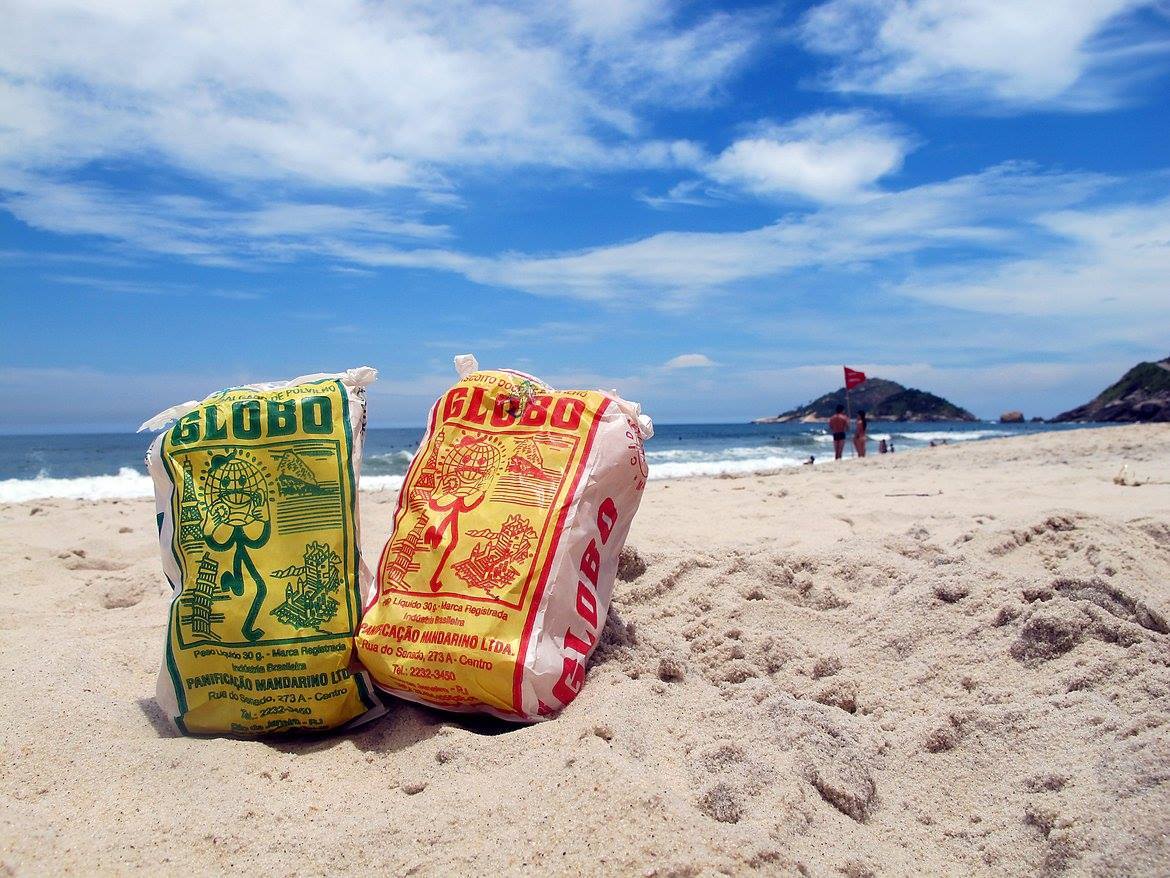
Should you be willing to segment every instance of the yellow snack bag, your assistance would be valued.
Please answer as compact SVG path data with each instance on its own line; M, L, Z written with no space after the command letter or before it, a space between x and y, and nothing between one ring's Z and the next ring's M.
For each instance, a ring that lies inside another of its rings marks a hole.
M282 382L234 387L164 411L139 429L158 429L175 422L151 442L146 461L155 486L157 518L164 571L172 587L164 660L157 685L157 702L183 733L252 735L290 730L324 730L383 712L365 674L352 661L353 635L360 618L363 582L370 576L360 556L357 492L365 424L365 388L377 375L365 366L340 374L317 374Z
M601 391L555 391L531 376L507 370L479 371L473 357L456 358L462 378L434 404L426 433L401 486L392 535L384 550L356 642L360 659L381 689L401 697L456 711L484 711L519 722L550 718L573 699L583 684L586 666L606 620L620 551L644 489L647 472L642 443L653 427L637 405Z

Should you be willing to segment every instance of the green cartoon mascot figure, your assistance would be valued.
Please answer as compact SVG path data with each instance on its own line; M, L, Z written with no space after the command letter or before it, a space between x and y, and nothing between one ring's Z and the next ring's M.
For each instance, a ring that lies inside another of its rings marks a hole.
M218 551L234 550L232 571L223 573L221 580L222 589L242 597L245 585L243 573L246 569L255 587L255 595L249 612L243 624L243 635L250 643L259 640L265 633L254 625L267 593L266 585L247 550L262 547L268 541L271 529L269 505L265 479L256 465L237 456L235 451L212 457L208 474L208 501L206 517L203 524L204 538L211 548Z

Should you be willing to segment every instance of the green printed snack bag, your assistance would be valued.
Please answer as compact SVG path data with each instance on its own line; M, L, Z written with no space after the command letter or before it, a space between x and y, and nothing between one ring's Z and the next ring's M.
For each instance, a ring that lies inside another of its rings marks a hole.
M154 483L163 568L172 589L164 657L157 688L158 703L184 734L261 734L293 730L323 730L370 718L383 711L354 657L354 636L370 575L359 554L358 483L366 418L365 387L376 379L376 370L364 367L337 374L316 374L280 382L233 387L162 412L139 429L165 429L150 445L146 461Z

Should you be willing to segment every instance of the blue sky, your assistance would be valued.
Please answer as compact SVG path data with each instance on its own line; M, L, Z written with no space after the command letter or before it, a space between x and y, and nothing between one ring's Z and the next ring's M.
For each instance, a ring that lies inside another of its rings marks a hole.
M451 356L472 350L484 365L524 368L559 386L615 386L662 421L738 420L776 412L840 385L842 363L940 393L986 417L1012 407L1047 416L1088 399L1134 362L1170 354L1170 12L1164 3L919 0L717 5L598 0L559 4L420 3L14 2L0 37L0 251L5 309L0 350L0 432L130 428L159 408L232 384L370 363L382 371L371 412L375 425L415 425L452 376Z

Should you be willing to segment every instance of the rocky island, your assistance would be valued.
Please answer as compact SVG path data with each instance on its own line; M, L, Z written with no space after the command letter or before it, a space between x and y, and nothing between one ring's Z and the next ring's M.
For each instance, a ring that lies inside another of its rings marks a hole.
M1170 422L1170 356L1157 362L1142 362L1130 369L1117 381L1088 403L1055 416L1050 422Z
M864 385L850 391L850 407L853 413L864 409L871 420L927 422L952 421L976 421L976 417L968 411L934 394L914 388L907 388L897 382L871 377ZM803 405L771 417L755 419L752 423L818 422L826 420L836 411L836 405L846 405L846 391L843 387Z

